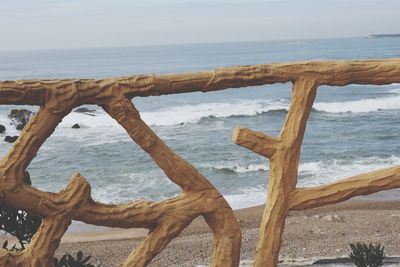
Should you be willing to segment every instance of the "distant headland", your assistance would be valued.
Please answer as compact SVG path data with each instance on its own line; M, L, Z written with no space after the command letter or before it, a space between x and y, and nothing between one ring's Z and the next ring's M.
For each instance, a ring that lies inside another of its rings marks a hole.
M396 34L372 34L367 37L368 38L400 38L400 33Z

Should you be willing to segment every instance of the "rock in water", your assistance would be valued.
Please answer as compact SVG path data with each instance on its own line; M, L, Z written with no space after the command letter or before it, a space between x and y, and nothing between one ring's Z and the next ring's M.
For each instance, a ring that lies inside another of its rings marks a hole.
M12 109L9 115L8 116L11 120L11 124L15 126L17 130L22 130L28 122L33 115L34 114L32 111L25 109Z
M21 123L17 125L16 124L16 129L20 131L22 131L26 124L27 123Z
M6 129L5 126L1 125L0 126L0 134L5 132Z
M80 127L80 125L79 124L75 124L71 127L74 129L79 129Z
M5 141L10 143L14 143L18 138L18 136L6 136L4 140Z

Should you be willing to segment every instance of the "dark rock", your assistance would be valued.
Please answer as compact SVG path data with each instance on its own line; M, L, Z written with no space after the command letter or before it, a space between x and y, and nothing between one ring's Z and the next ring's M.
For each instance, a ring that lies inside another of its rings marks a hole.
M5 132L6 129L5 126L1 125L0 126L0 134Z
M12 109L9 115L8 116L11 120L11 125L15 125L16 129L21 130L23 129L33 115L34 114L32 111L25 109Z
M14 143L18 138L18 136L6 136L4 140L5 141L10 143Z
M71 127L74 129L78 129L81 128L79 124L75 124Z
M23 131L23 127L24 128L26 124L22 123L21 123L17 125L16 124L16 129L21 131L22 129Z

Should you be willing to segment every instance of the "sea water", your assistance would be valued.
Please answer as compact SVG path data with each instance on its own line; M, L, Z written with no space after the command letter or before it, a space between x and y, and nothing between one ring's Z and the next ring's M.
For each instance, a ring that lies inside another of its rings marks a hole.
M271 135L278 135L289 107L291 84L270 85L205 93L193 93L155 97L137 98L133 100L145 122L156 132L169 147L192 164L202 173L223 193L234 208L253 206L264 202L269 169L267 159L232 143L232 130L237 126L247 127ZM101 78L152 73L160 74L207 70L229 66L305 60L400 58L400 39L378 39L350 38L346 39L307 40L176 45L116 48L97 48L0 52L0 80L75 78ZM382 86L354 85L343 87L320 86L308 123L303 145L299 169L298 186L304 187L320 185L360 173L400 164L400 84ZM66 117L42 147L28 169L34 186L43 190L57 192L65 187L71 175L78 170L92 185L93 199L108 203L124 203L139 199L158 201L178 195L180 189L168 179L147 154L131 141L125 131L98 106L84 106L90 109L95 109L94 116L73 112ZM2 105L0 109L0 123L7 126L7 135L20 134L10 123L7 115L14 106ZM0 138L0 155L4 157L11 145L3 141L4 133ZM81 125L80 129L70 128L75 123ZM36 111L37 107L21 106Z

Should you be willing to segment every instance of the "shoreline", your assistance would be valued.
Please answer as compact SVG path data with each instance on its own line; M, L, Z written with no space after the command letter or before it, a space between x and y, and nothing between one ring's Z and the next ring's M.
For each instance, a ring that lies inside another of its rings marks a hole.
M100 241L112 241L134 239L139 240L146 236L149 230L142 228L134 228L128 229L99 226L74 221L70 228L61 240L61 244L93 242ZM333 204L322 207L299 211L290 211L288 218L302 215L307 217L317 215L323 213L333 213L343 211L355 211L392 210L399 210L399 215L394 217L400 217L400 200L386 200L352 199L337 204ZM242 229L247 227L258 228L261 222L265 204L256 206L234 210ZM201 217L197 217L184 231L184 234L195 234L209 232L210 230ZM335 218L326 218L329 220L335 220Z
M149 232L145 229L139 228L126 229L109 227L92 225L77 221L73 221L63 238L61 242L65 243L107 240L113 240L137 238L142 238ZM358 196L343 202L337 204L329 205L326 207L335 206L341 206L342 203L352 202L354 206L360 207L359 202L393 202L400 201L400 189L391 189L363 196ZM234 209L235 214L247 213L247 211L255 209L262 215L263 208L265 204L262 204L243 208ZM324 207L320 207L319 209L324 209Z

